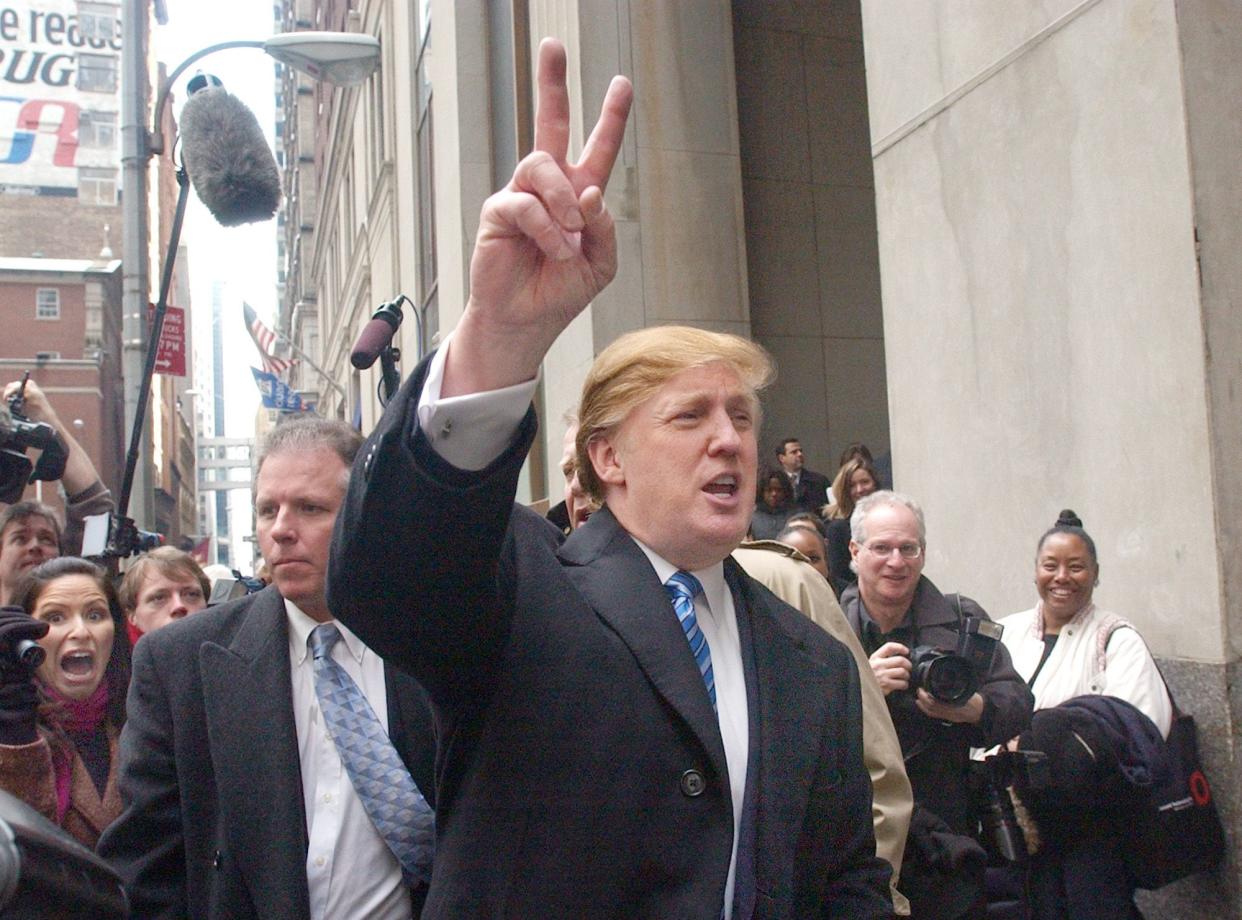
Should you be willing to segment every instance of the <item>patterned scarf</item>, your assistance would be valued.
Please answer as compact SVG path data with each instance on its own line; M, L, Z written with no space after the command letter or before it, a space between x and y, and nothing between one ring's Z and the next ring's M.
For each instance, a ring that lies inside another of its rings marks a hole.
M106 676L89 698L82 700L73 700L60 693L53 687L45 686L46 695L57 705L57 720L66 732L72 734L88 734L95 731L104 720L109 699L108 683ZM57 823L62 824L69 805L74 753L72 746L53 745L52 759L54 768L57 803Z

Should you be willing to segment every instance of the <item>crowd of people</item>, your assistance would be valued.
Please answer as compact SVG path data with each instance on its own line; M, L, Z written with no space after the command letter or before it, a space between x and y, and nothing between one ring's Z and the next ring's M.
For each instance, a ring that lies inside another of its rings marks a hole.
M1083 697L1101 698L1105 707L1131 706L1161 736L1169 735L1173 709L1167 688L1141 636L1128 621L1097 608L1092 600L1100 567L1095 544L1074 512L1067 509L1037 542L1035 564L1036 606L999 620L999 643L992 639L986 668L961 698L945 698L929 686L931 651L956 651L971 621L992 621L975 601L960 594L944 595L922 572L927 547L923 510L913 498L885 488L867 446L853 443L841 456L838 471L825 493L826 477L806 469L799 439L785 438L775 447L778 464L762 474L748 537L758 546L773 539L799 551L796 557L822 573L866 654L869 670L886 698L887 712L899 740L914 802L898 885L916 917L981 917L1008 897L1021 903L1014 916L1041 918L1132 918L1138 915L1123 855L1127 793L1117 766L1117 739L1108 739L1106 726L1081 710ZM1040 751L1052 778L1031 788L1028 778L1004 793L1019 800L1025 822L1025 859L1021 871L989 850L982 819L990 773L983 763L988 751Z
M537 427L531 404L546 349L616 272L616 235L603 193L626 127L632 88L616 77L579 160L570 162L565 49L548 39L539 48L534 150L483 208L471 268L471 301L448 339L412 373L367 440L344 423L306 415L277 425L262 441L255 467L255 533L271 584L202 613L210 587L192 558L164 548L129 562L120 584L77 552L52 510L24 502L0 514L0 650L14 658L0 669L0 784L109 861L137 917L550 918L982 918L1008 883L1038 920L1133 918L1133 887L1121 856L1125 791L1109 771L1116 759L1082 699L1115 700L1167 735L1173 708L1154 661L1133 625L1093 604L1101 561L1081 522L1069 511L1035 543L1036 606L995 623L971 597L941 591L924 573L928 533L920 504L897 491L863 445L851 445L832 480L807 468L799 439L781 440L772 471L759 474L760 395L775 373L768 354L744 338L685 327L646 328L617 338L593 363L564 443L565 502L551 522L513 499ZM980 830L987 758L1037 753L1051 778L990 789L1020 806L1027 834L1020 859L998 855ZM82 485L69 510L104 494Z

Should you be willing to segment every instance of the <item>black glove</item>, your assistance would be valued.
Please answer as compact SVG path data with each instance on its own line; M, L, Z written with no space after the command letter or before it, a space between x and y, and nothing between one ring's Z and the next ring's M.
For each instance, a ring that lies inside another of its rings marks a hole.
M36 727L39 695L32 670L16 661L13 655L14 646L24 639L35 640L43 638L50 628L46 622L35 620L19 607L0 607L0 744L17 745L33 743L38 737Z

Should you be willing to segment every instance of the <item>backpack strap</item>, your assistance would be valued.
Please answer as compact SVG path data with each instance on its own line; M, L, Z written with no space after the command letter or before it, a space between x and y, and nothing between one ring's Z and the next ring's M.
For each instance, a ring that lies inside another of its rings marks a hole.
M1094 675L1099 676L1105 673L1107 661L1107 646L1114 632L1122 628L1135 628L1128 620L1116 614L1109 613L1102 619L1097 633L1096 642Z
M1095 669L1093 673L1093 683L1105 673L1107 660L1107 646L1112 636L1118 629L1125 628L1135 629L1132 623L1119 615L1110 613L1102 620L1097 636L1095 660ZM1182 714L1155 657L1151 656L1158 673L1169 697L1174 720Z

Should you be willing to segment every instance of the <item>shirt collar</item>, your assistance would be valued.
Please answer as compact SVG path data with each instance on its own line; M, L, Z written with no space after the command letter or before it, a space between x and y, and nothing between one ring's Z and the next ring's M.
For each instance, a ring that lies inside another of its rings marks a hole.
M700 582L708 606L714 614L718 614L726 609L724 605L724 595L729 589L723 573L723 560L709 567L689 572ZM671 576L679 570L676 566L666 560L641 541L631 535L635 543L649 559L661 583L666 583Z
M291 658L299 666L304 664L309 652L308 644L310 633L321 624L302 611L295 603L286 598L284 601L288 623L288 630ZM341 635L341 639L350 655L360 664L367 650L360 639L341 622L333 620Z

